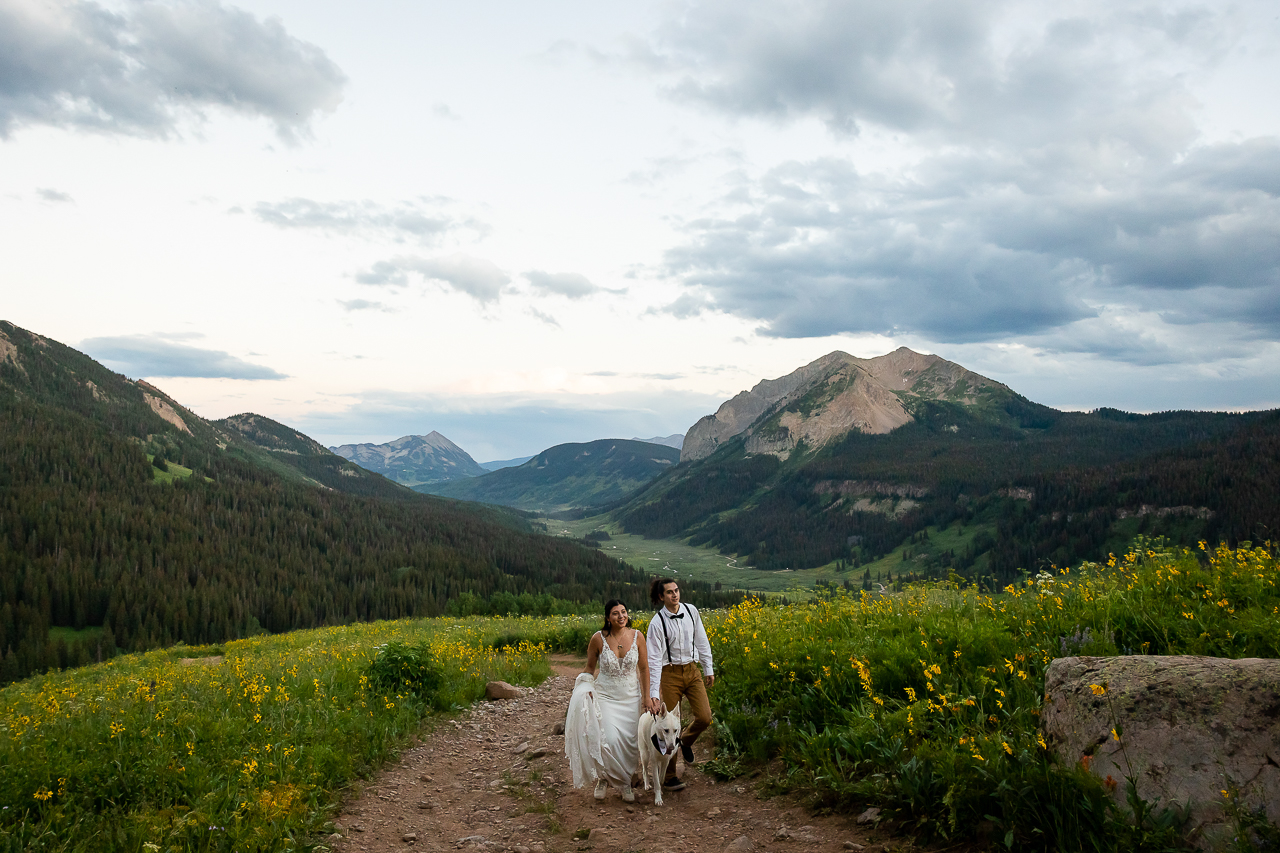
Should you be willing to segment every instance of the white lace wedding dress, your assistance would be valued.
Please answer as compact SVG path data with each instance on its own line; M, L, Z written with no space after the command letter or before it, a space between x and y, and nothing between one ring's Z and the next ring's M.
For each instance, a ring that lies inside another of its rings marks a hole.
M639 659L638 641L641 633L636 631L629 651L620 659L606 640L598 660L598 677L582 674L577 678L566 721L566 752L577 789L602 778L619 790L630 785L632 776L637 770L639 757L637 731L642 699L642 692L637 670Z

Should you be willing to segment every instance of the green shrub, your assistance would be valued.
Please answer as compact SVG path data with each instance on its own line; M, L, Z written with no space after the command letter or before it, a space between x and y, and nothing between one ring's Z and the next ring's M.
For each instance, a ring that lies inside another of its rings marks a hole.
M369 681L376 688L389 692L405 692L429 703L434 700L444 680L443 667L434 659L430 646L422 643L412 644L401 642L391 642L379 646L366 670Z

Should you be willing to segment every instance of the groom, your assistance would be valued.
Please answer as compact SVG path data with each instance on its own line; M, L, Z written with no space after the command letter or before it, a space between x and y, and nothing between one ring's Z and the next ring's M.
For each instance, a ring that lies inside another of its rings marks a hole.
M657 715L662 704L674 711L682 698L688 698L693 718L681 735L681 750L686 768L694 763L692 744L711 723L711 713L706 691L714 684L712 653L700 615L694 606L681 603L678 583L669 577L653 581L650 592L651 601L658 609L650 623L647 635L647 649L650 677L648 710ZM680 791L687 785L676 774L676 762L673 758L668 764L662 786L666 791Z

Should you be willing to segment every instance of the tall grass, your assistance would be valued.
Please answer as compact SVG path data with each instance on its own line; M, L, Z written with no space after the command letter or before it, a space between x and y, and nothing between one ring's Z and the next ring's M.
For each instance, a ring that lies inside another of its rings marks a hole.
M339 791L353 779L386 760L431 710L475 702L490 678L531 685L549 675L542 647L524 641L494 648L505 621L436 619L377 623L261 637L200 649L183 648L119 658L100 665L38 677L0 689L0 851L243 851L309 849L328 819ZM431 694L373 686L370 663L387 642L419 646L441 678ZM221 654L221 660L189 660Z
M1069 850L1148 849L1170 839L1157 825L1133 827L1114 812L1106 790L1081 768L1060 766L1049 754L1039 730L1045 671L1052 658L1080 654L1192 654L1231 657L1280 657L1280 575L1269 547L1174 552L1140 540L1130 552L1107 563L1041 572L995 596L946 584L891 596L847 596L779 609L751 601L708 621L719 676L713 692L720 754L713 767L729 775L749 763L781 757L787 769L786 785L812 790L818 803L833 806L880 805L924 837L963 838L982 831L1009 847Z

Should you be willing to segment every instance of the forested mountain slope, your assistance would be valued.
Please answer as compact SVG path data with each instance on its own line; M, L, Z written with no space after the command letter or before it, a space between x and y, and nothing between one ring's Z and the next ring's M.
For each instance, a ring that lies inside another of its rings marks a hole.
M1179 412L1139 415L1104 409L1088 413L1062 412L1033 403L999 385L974 404L947 394L932 396L894 392L910 418L892 429L879 432L852 427L814 447L802 440L807 424L832 397L829 374L806 387L790 388L730 437L720 439L710 455L683 463L653 482L613 513L627 532L712 545L761 569L805 568L833 564L841 570L854 570L922 537L926 528L959 524L968 534L965 547L897 568L916 577L945 577L950 570L1001 585L1024 570L1106 556L1107 550L1123 548L1135 533L1170 536L1181 543L1268 538L1280 527L1280 493L1272 487L1280 473L1280 412L1245 413ZM782 447L778 430L788 424L802 439Z
M242 455L250 462L273 471L284 477L349 493L402 499L409 496L410 490L378 473L370 471L332 452L314 440L285 425L260 415L244 413L212 422L213 426L230 442L227 451L234 455Z
M272 632L361 620L439 614L466 592L502 612L542 612L616 596L638 604L645 598L644 573L572 542L539 535L509 511L419 495L364 471L388 497L336 492L272 457L292 455L288 446L266 451L227 426L207 423L155 389L113 373L75 350L3 322L0 326L0 684L40 670L174 642L210 643L264 630ZM287 428L261 418L254 427L289 444ZM730 599L690 584L695 600Z
M462 499L538 511L557 511L578 507L598 506L620 501L679 461L680 451L675 448L638 440L606 439L583 443L568 443L549 448L519 466L504 468L474 478L416 488L421 491Z

